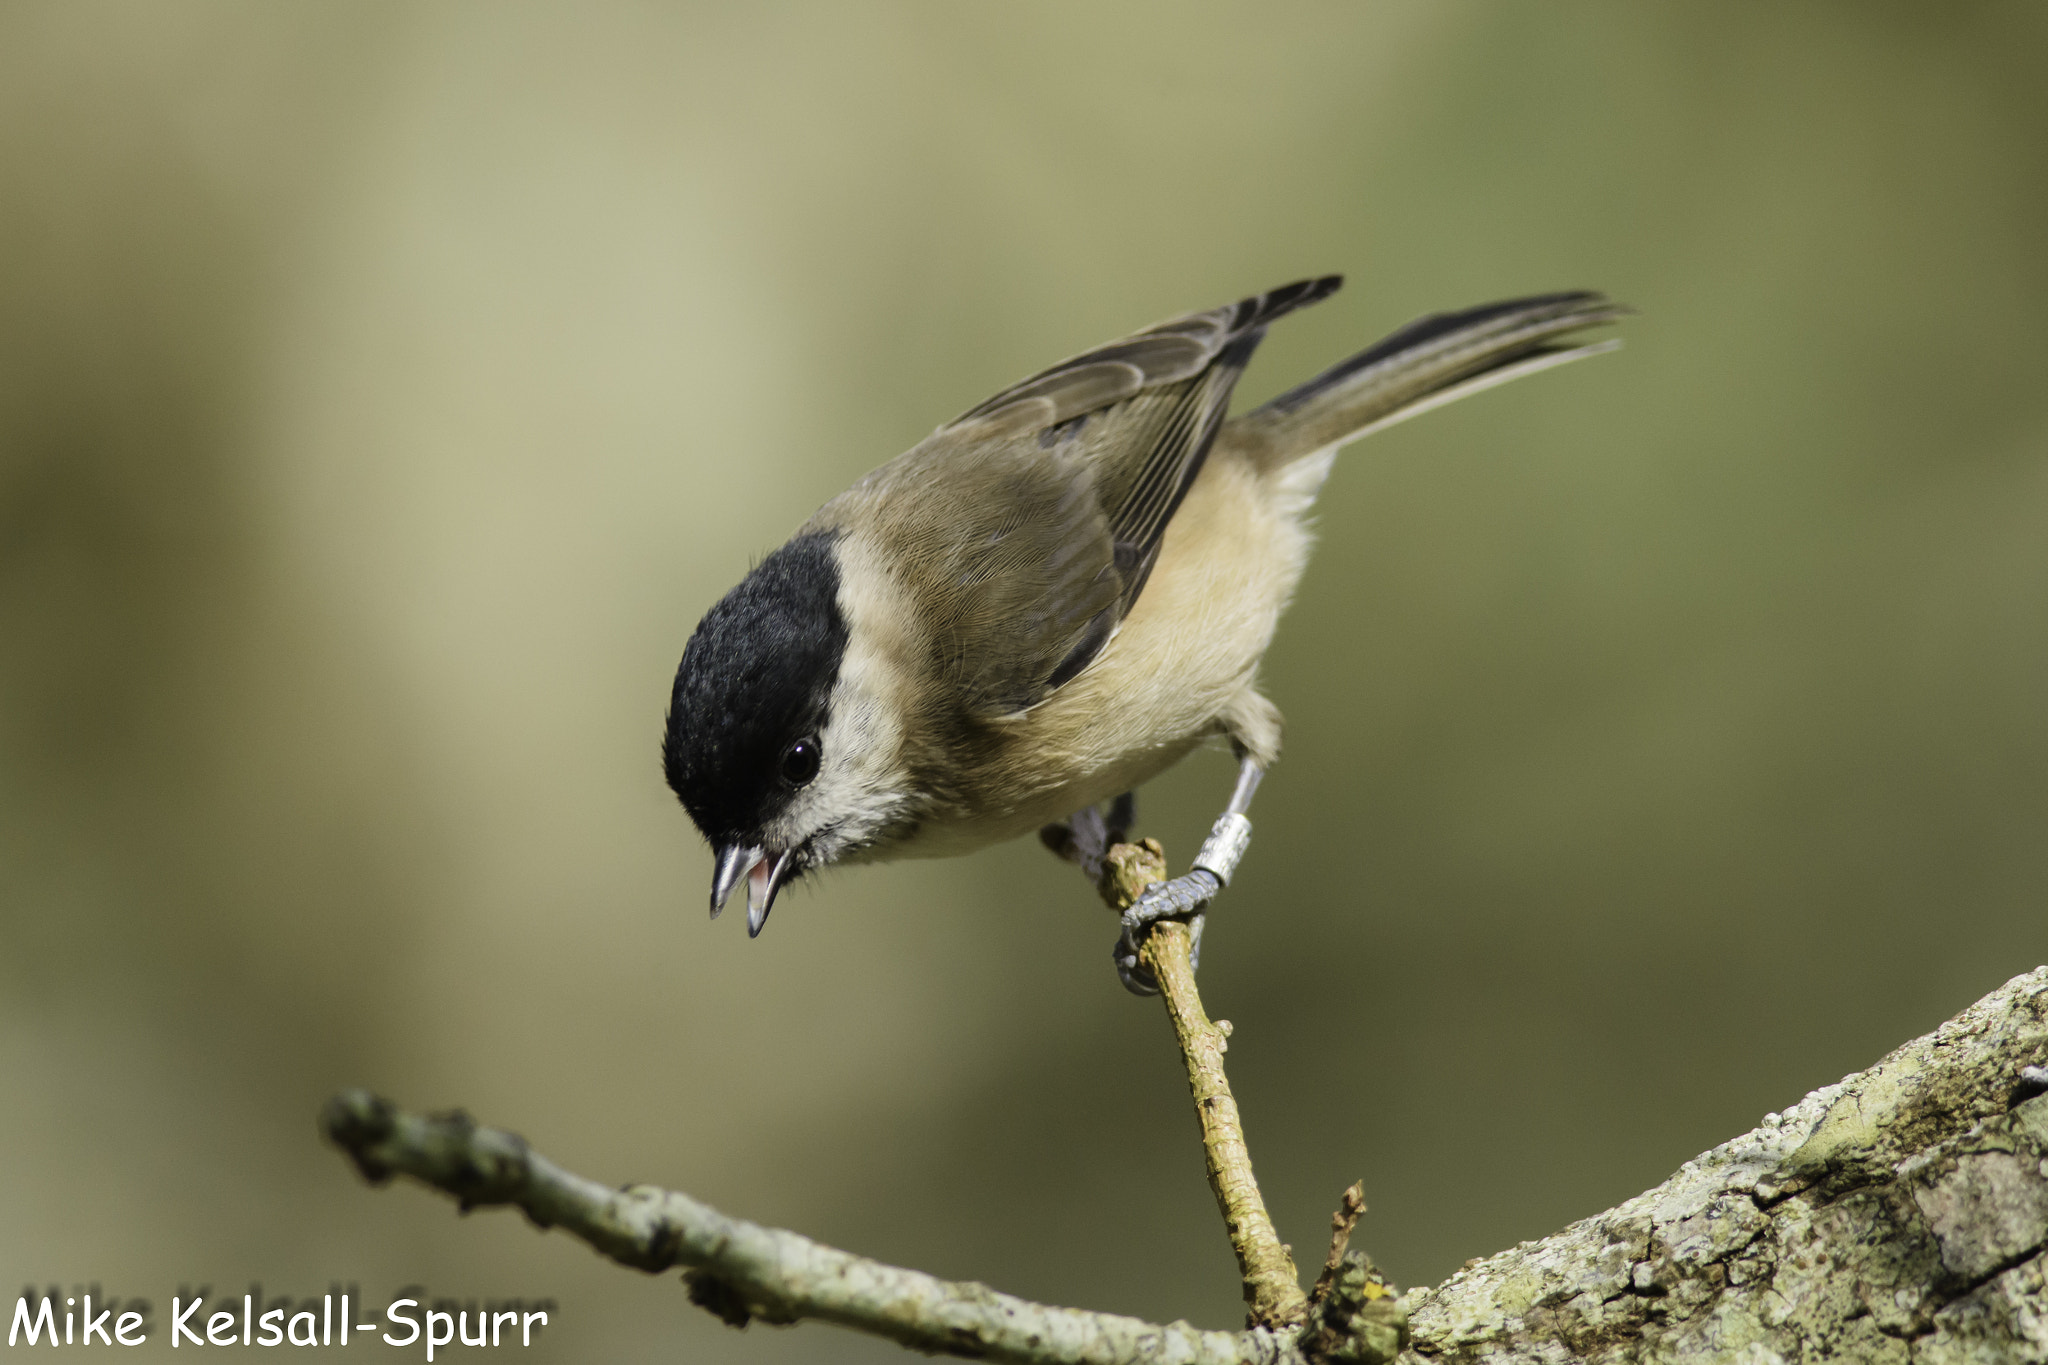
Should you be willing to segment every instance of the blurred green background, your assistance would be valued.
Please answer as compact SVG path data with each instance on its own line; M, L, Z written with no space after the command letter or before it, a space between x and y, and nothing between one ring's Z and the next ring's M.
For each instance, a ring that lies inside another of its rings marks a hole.
M657 1181L867 1254L1053 1301L1231 1327L1242 1311L1165 1021L1112 980L1109 920L1072 872L1023 842L961 861L850 871L787 899L762 940L704 916L707 855L659 778L656 737L675 660L698 614L820 502L954 413L1051 360L1153 320L1321 270L1350 274L1343 294L1275 330L1242 391L1256 401L1420 313L1525 292L1597 286L1639 307L1623 351L1405 425L1347 453L1321 504L1323 544L1266 671L1290 727L1246 869L1211 922L1204 978L1282 1235L1315 1249L1341 1187L1362 1176L1372 1207L1359 1238L1405 1284L1607 1207L2043 960L2048 857L2048 10L2040 6L1404 3L1366 5L8 5L0 20L0 1287L93 1281L159 1306L182 1284L556 1297L540 1360L886 1360L899 1352L822 1326L732 1333L650 1280L500 1212L466 1218L416 1188L371 1192L314 1134L321 1100L358 1083L422 1108L463 1105L598 1179ZM1228 788L1228 758L1203 754L1142 794L1145 825L1185 859Z

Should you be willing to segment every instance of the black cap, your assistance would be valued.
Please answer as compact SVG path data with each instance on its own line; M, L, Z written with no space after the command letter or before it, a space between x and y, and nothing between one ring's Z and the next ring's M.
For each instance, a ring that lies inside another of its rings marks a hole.
M758 842L759 832L791 799L798 787L784 775L783 757L798 740L819 736L829 719L829 702L847 643L848 629L837 602L839 576L833 549L836 532L816 532L797 537L772 553L705 615L686 646L676 676L662 749L666 779L705 837L715 845Z

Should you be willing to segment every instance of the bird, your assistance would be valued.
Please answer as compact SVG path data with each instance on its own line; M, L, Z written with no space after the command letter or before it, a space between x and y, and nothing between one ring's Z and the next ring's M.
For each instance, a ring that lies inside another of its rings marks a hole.
M661 749L666 781L713 850L712 917L745 882L749 936L759 935L782 888L823 867L961 854L1045 828L1103 829L1098 807L1113 801L1111 823L1128 823L1129 793L1214 736L1227 740L1240 763L1234 792L1187 875L1153 885L1125 917L1116 960L1124 985L1143 994L1154 988L1136 959L1135 932L1160 917L1200 918L1249 846L1251 797L1281 751L1281 713L1259 688L1259 665L1311 553L1308 515L1340 448L1368 434L1493 386L1617 347L1582 335L1631 311L1594 291L1550 293L1424 316L1256 408L1230 416L1233 389L1271 324L1336 292L1343 277L1325 274L1159 323L1061 362L982 401L831 499L706 612L681 651Z

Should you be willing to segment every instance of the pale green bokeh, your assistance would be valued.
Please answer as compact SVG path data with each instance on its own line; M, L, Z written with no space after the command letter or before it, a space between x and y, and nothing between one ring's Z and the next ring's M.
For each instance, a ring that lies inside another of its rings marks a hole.
M1323 545L1266 670L1290 726L1242 876L1212 920L1204 975L1275 1218L1307 1259L1344 1184L1365 1178L1364 1244L1405 1284L1608 1206L2047 957L2048 815L2048 12L2037 6L1474 5L347 6L14 4L0 16L0 1287L98 1280L164 1308L181 1283L555 1296L561 1310L539 1360L897 1359L831 1328L731 1333L652 1281L499 1213L460 1220L435 1196L366 1190L312 1129L325 1095L361 1083L423 1108L461 1104L598 1179L658 1181L866 1253L1052 1300L1227 1327L1241 1311L1164 1019L1114 986L1107 919L1072 873L1026 843L960 861L846 872L786 900L763 939L703 918L708 858L660 782L655 745L671 669L696 616L822 499L1001 384L1142 323L1317 271L1347 271L1346 292L1275 330L1245 386L1256 400L1421 312L1523 292L1598 286L1641 308L1622 352L1422 419L1348 453L1322 502ZM1206 755L1143 794L1147 824L1185 858L1228 786L1228 760Z

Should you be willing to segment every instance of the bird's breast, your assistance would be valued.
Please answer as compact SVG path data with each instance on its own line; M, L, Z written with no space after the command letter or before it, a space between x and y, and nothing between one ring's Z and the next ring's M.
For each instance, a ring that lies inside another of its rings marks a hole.
M1294 485L1320 482L1321 470L1264 472L1221 442L1166 531L1159 559L1137 603L1103 651L1082 673L1035 708L981 724L976 757L961 774L960 790L929 814L893 856L947 856L1022 835L1142 784L1170 767L1218 729L1242 693L1254 688L1258 665L1305 565L1311 540L1302 519L1314 492Z

